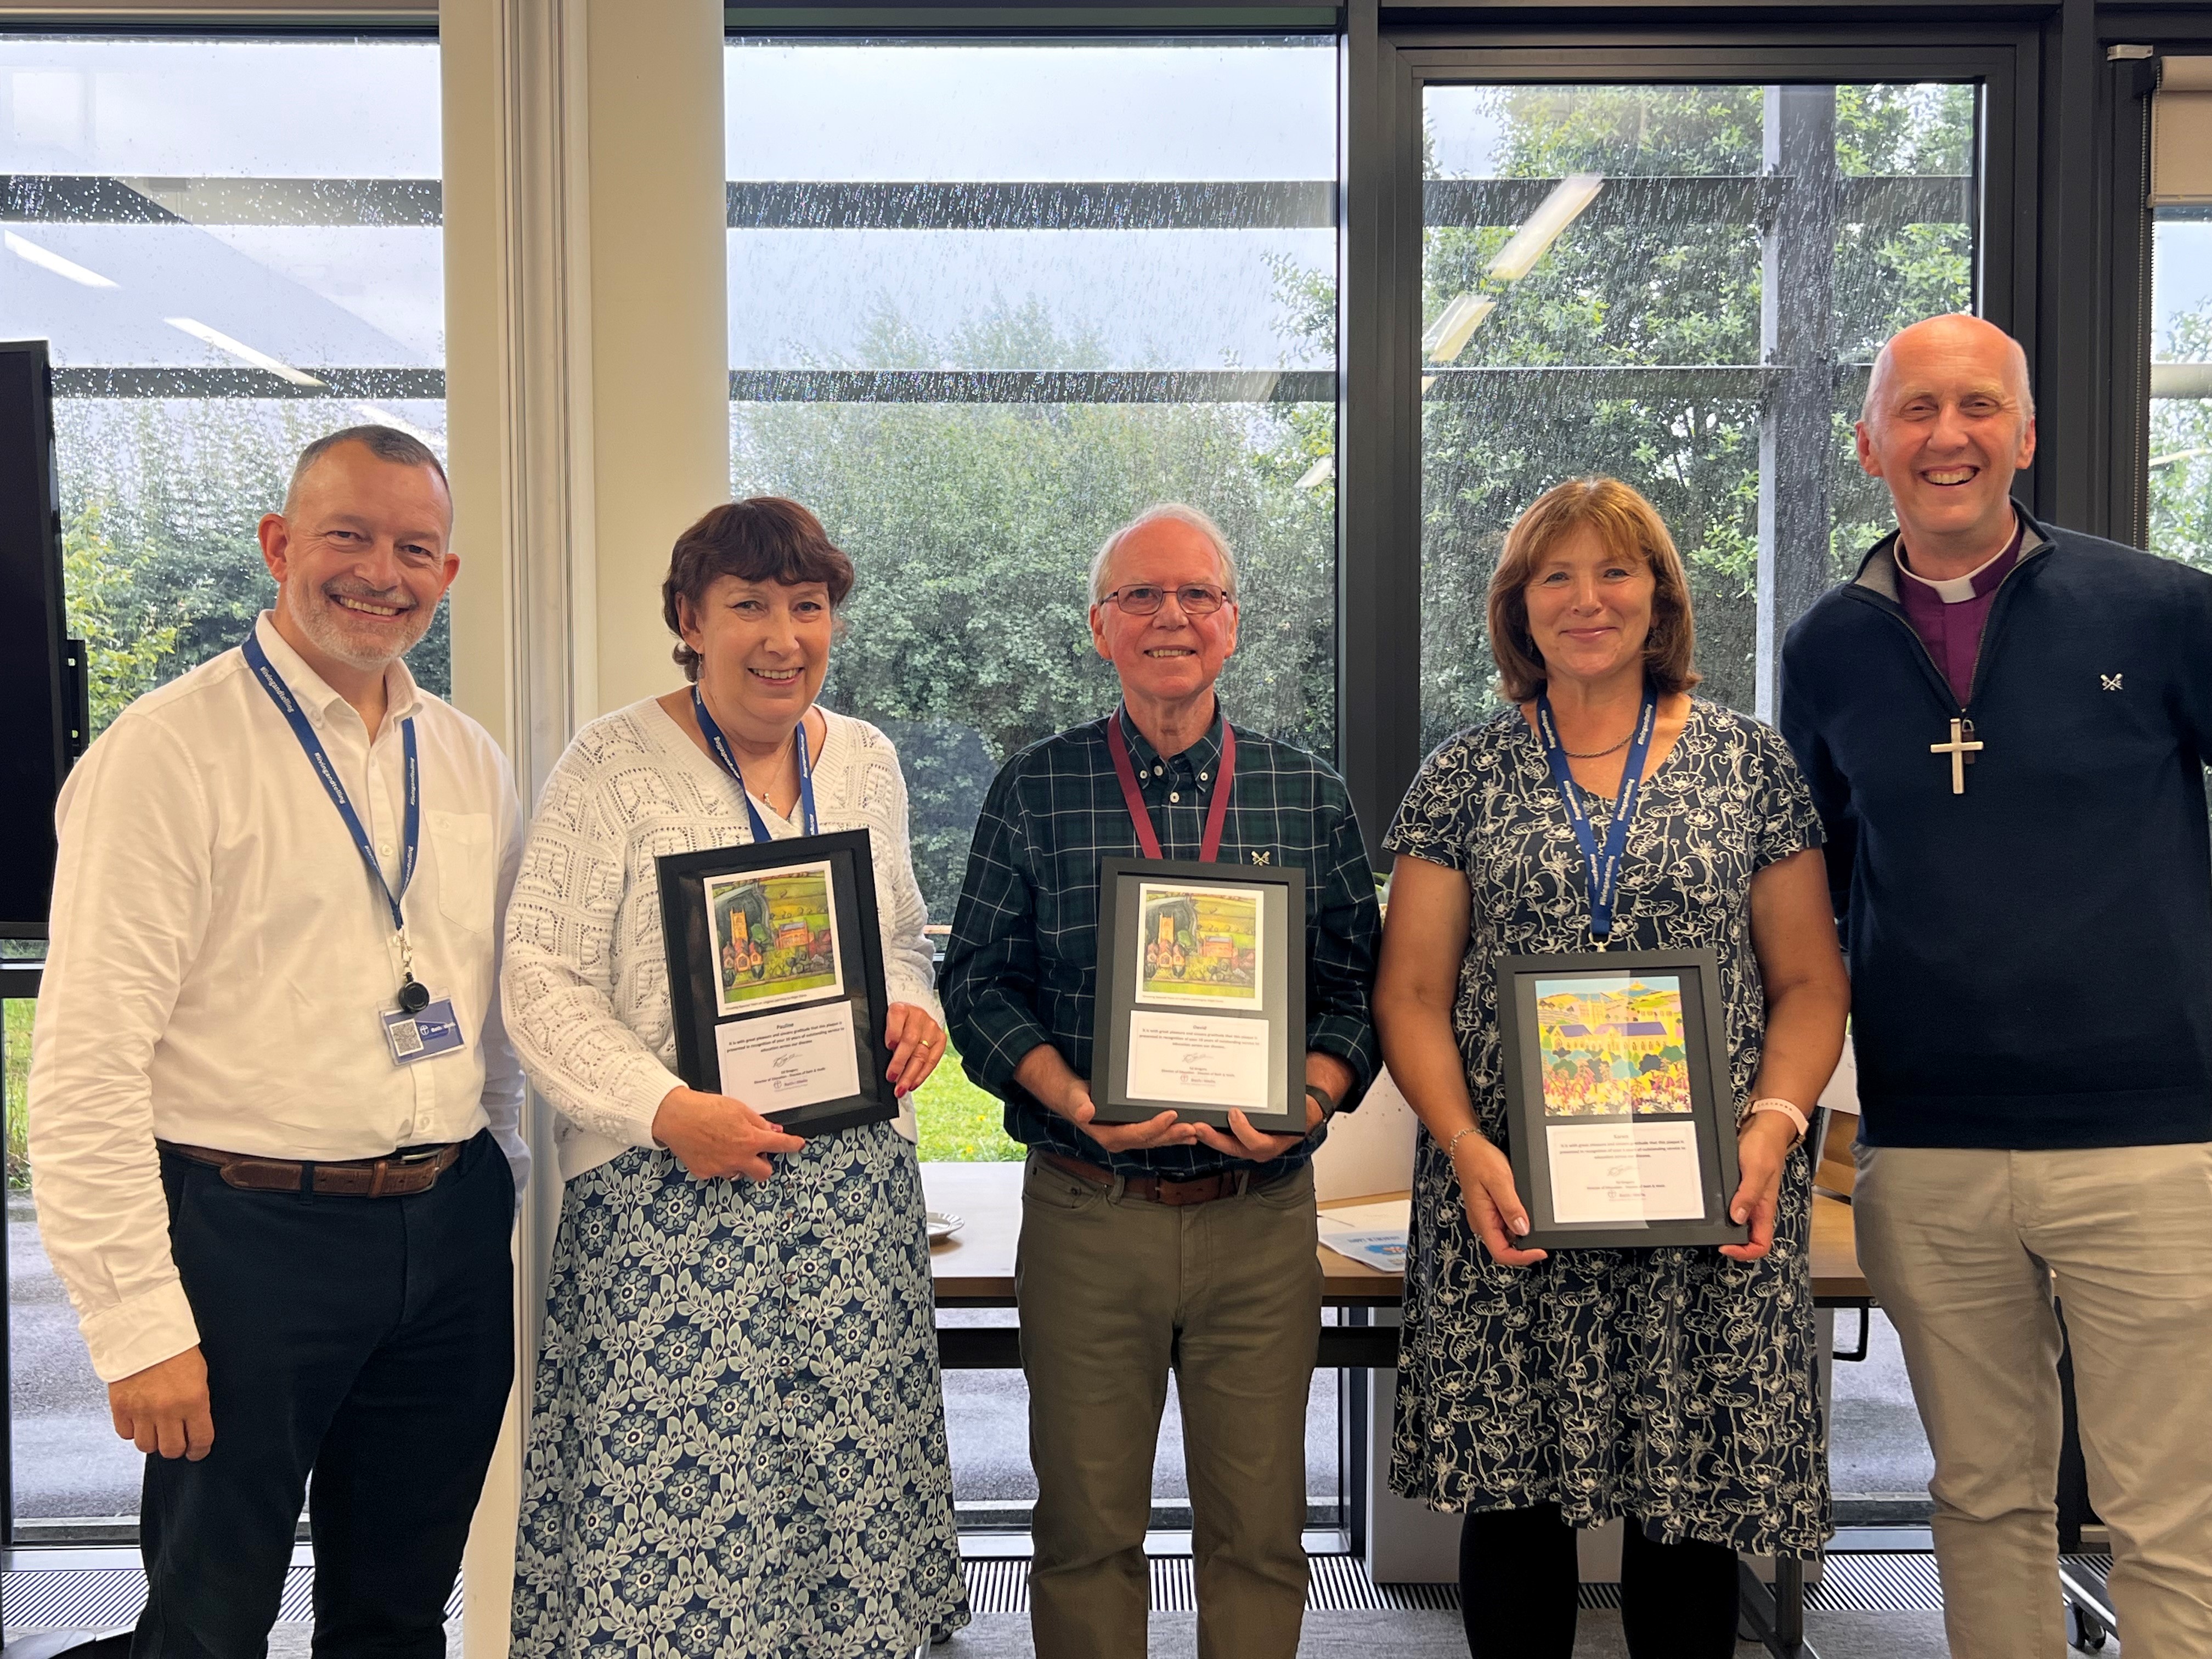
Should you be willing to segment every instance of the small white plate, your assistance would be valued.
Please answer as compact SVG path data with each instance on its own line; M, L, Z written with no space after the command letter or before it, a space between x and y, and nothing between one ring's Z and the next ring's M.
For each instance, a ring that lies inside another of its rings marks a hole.
M961 1229L964 1224L963 1218L955 1214L933 1211L927 1211L926 1217L928 1238L932 1243L948 1238Z

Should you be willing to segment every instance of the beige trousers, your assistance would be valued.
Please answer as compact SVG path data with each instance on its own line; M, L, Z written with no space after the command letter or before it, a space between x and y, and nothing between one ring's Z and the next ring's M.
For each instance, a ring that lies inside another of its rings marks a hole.
M1294 1659L1306 1596L1304 1416L1318 1342L1321 1287L1314 1185L1310 1167L1239 1196L1178 1208L1124 1197L1032 1156L1026 1172L1017 1276L1023 1362L1030 1395L1030 1450L1038 1483L1030 1589L1035 1650L1050 1659L1144 1659L1150 1576L1144 1552L1154 1456L1170 1369L1176 1373L1193 1513L1200 1659Z
M1859 1260L1874 1293L1895 1326L1936 1460L1934 1533L1954 1659L2063 1659L2068 1653L2056 1566L2056 1479L2062 1428L2053 1279L2071 1340L2081 1435L2092 1503L2112 1532L2115 1565L2110 1585L2126 1659L2204 1659L2212 1654L2212 1143L2066 1151L1861 1148L1854 1205Z

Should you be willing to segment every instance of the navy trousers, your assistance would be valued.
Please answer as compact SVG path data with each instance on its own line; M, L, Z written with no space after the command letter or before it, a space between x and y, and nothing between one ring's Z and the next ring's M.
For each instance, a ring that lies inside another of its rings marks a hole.
M308 1498L315 1568L313 1650L318 1659L443 1659L445 1613L513 1377L512 1176L501 1152L485 1131L428 1192L393 1199L237 1191L214 1168L163 1154L173 1248L208 1366L215 1448L203 1462L149 1456L140 1522L149 1597L131 1644L132 1659L260 1659L278 1608L304 1499Z

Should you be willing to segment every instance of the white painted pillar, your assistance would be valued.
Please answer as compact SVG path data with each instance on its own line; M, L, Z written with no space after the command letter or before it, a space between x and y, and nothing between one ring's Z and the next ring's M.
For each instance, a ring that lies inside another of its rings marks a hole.
M709 0L446 0L441 9L449 454L463 573L452 601L455 700L506 744L529 803L578 725L674 683L658 593L674 535L728 491L721 8ZM465 1649L470 1659L504 1659L522 1439L560 1188L549 1112L534 1098L525 1120L537 1170L516 1233L519 1386L465 1555Z

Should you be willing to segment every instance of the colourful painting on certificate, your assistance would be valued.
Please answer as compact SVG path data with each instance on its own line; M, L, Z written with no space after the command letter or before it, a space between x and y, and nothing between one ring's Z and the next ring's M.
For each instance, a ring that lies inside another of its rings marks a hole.
M832 865L823 860L761 872L708 878L702 883L714 963L718 1006L720 1016L750 1013L800 1001L844 995L844 963L838 934Z
M1265 890L1141 882L1139 899L1142 944L1136 996L1138 1003L1243 1012L1261 1011L1265 944L1262 921Z
M1535 991L1544 1115L1547 1119L1685 1116L1692 1112L1680 978L1672 973L1538 978Z

